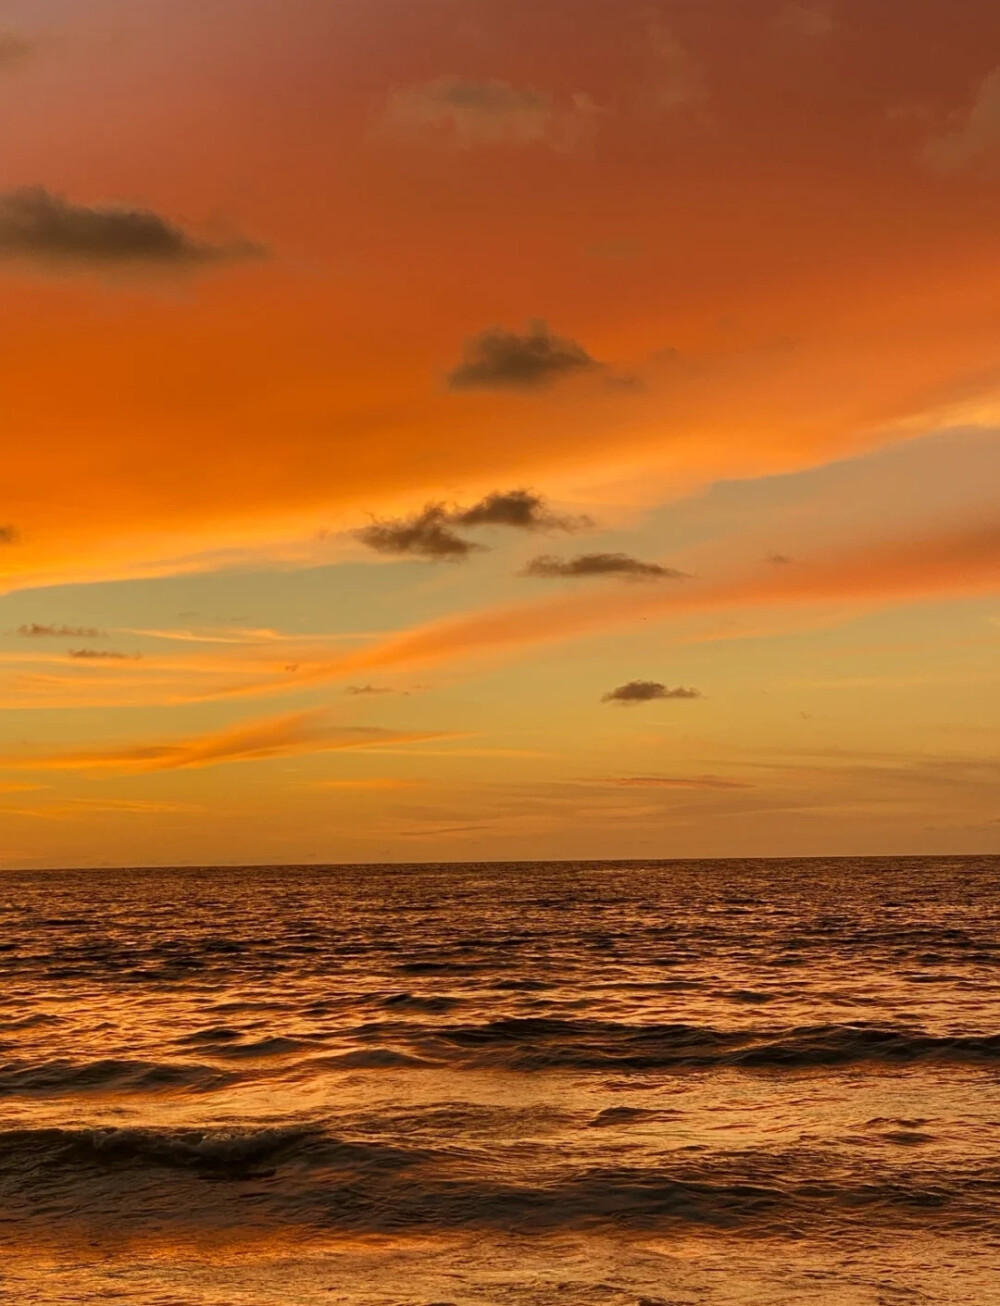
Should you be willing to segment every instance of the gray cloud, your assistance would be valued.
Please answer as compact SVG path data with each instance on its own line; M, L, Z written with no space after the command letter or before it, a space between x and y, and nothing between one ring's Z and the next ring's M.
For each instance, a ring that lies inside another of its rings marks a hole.
M390 687L384 686L377 686L373 684L366 684L357 686L349 686L344 690L345 694L352 696L381 695L394 692Z
M471 552L482 550L482 546L463 539L451 529L452 515L443 504L428 504L421 512L408 518L393 520L378 520L356 532L357 538L377 552L401 556L414 556L434 560L458 561L467 558Z
M602 701L626 706L630 706L657 700L686 700L697 699L701 697L700 691L695 689L679 687L671 689L659 682L640 680L625 683L603 696Z
M0 193L0 258L65 269L129 267L188 269L213 263L262 255L264 248L238 237L221 243L200 240L152 210L122 206L76 204L39 186L17 188Z
M20 64L35 51L35 43L17 33L9 31L0 31L0 71Z
M469 509L457 510L451 517L455 523L466 527L487 526L500 526L528 530L563 530L570 531L587 528L593 524L588 517L569 517L556 515L546 507L543 498L529 491L521 489L507 492L493 492Z
M132 654L111 650L97 650L89 648L81 648L68 651L68 656L73 659L82 660L141 660L141 654Z
M645 562L623 553L593 553L565 559L550 555L540 555L529 562L521 574L528 577L548 579L604 577L618 577L631 580L675 580L687 578L687 573L655 563Z
M447 375L449 387L454 390L485 389L531 390L544 388L562 379L600 368L600 364L576 341L553 334L544 321L532 321L524 333L512 332L500 327L489 328L466 341L461 362Z
M389 95L383 123L392 135L432 142L436 140L465 149L494 146L544 146L557 151L572 151L580 145L595 125L600 111L588 95L579 93L558 104L553 95L528 87L517 87L500 79L478 80L449 74L425 83L394 89Z
M531 531L552 530L574 531L592 525L588 518L559 516L551 511L541 497L525 489L503 492L493 492L469 508L450 507L442 503L428 503L421 512L406 518L379 520L355 532L357 538L378 552L400 556L413 556L438 561L458 561L466 559L473 552L485 551L485 546L464 538L454 528L472 529L493 526Z
M12 526L8 525L0 526L0 545L5 544L13 544L18 538L18 531Z
M41 637L94 639L106 637L106 632L92 627L31 623L19 626L16 633L21 636L35 638Z
M764 560L771 565L780 566L789 565L794 561L790 556L776 552L767 554Z

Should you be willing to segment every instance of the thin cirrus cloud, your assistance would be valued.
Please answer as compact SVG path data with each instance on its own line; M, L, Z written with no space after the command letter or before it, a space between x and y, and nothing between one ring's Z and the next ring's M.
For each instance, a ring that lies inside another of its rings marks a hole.
M676 776L639 775L595 780L587 783L597 786L616 788L704 790L716 791L753 788L755 786L748 782L729 779L713 775Z
M831 13L825 5L818 3L805 3L793 0L784 6L775 19L775 26L797 36L816 39L828 36L833 32L835 24Z
M62 624L50 624L33 622L18 626L16 633L20 636L28 638L62 638L95 639L106 637L106 632L95 627L77 626Z
M0 31L0 72L18 66L34 53L36 46L35 42L15 32L8 30Z
M594 372L602 367L578 341L554 334L543 320L534 320L521 333L501 327L490 327L466 341L461 361L447 374L447 384L452 391L481 389L523 391L540 390L573 376Z
M923 148L921 157L924 163L933 170L946 173L958 171L975 163L985 156L995 154L1000 148L1000 67L992 71L980 84L974 99L964 118L952 129L929 140Z
M0 768L9 770L46 771L105 771L121 773L142 773L201 768L228 763L255 761L312 753L388 746L450 737L444 732L409 732L376 727L348 727L329 724L322 712L308 711L263 719L190 738L147 744L121 745L102 749L20 753L0 755Z
M699 690L681 687L669 688L662 683L648 680L634 680L620 685L602 697L602 702L630 706L661 700L692 700L702 697Z
M76 203L41 186L28 186L0 192L0 259L57 270L133 268L189 270L215 263L262 256L264 248L241 237L217 241L201 240L153 210L119 205L91 205Z
M552 94L529 87L519 87L500 79L477 79L448 74L424 83L395 88L389 95L383 118L383 128L389 135L424 143L440 143L461 149L540 146L559 152L574 151L590 135L602 111L586 93L576 93L560 104Z
M671 580L688 579L688 574L676 569L638 559L626 553L604 553L582 554L572 558L560 558L553 555L541 555L533 559L526 565L521 574L527 577L544 579L611 578L620 578L628 580Z
M415 557L433 561L463 561L475 552L485 551L486 546L461 536L455 528L473 529L485 527L500 527L533 532L551 530L574 531L593 525L588 518L562 515L553 512L541 497L526 490L515 490L504 492L493 492L469 508L450 507L442 503L427 504L420 512L405 518L377 520L370 525L355 532L356 538L377 552L390 555Z
M439 664L555 642L689 612L710 612L725 608L806 608L816 604L859 605L995 593L1000 559L1000 525L988 520L941 531L871 541L794 566L757 567L752 571L738 571L720 579L679 587L639 586L593 594L563 594L543 602L500 605L433 621L400 633L351 654L313 674L316 680L385 668Z
M68 655L71 659L89 661L111 660L116 661L135 661L140 660L142 655L137 653L129 653L113 650L102 650L82 647L69 650Z

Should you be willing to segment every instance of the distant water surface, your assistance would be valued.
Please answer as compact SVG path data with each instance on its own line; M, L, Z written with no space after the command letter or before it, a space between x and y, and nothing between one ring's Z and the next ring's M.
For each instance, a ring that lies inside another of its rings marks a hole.
M18 1306L123 1301L141 1306L442 1306L781 1304L986 1306L1000 1302L1000 858L195 869L9 873L0 878L0 1298Z

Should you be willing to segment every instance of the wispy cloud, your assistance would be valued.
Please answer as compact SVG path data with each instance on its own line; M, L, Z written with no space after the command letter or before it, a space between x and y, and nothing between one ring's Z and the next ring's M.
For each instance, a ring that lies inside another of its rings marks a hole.
M792 0L781 9L775 20L775 26L798 36L815 39L826 37L834 30L834 21L828 6L814 0L810 3L805 0Z
M10 30L2 30L0 34L0 72L19 66L25 62L37 49L37 43L22 35Z
M0 756L0 768L7 770L149 772L199 768L234 762L256 761L308 753L367 748L448 737L445 732L409 732L373 727L347 727L330 724L322 712L302 712L243 723L228 729L197 736L152 743L125 744L101 749L41 752L28 750Z
M381 668L426 665L497 653L688 613L732 610L798 608L833 604L856 607L931 598L948 598L996 592L1000 552L1000 524L988 521L908 537L864 542L843 551L801 560L794 566L754 567L678 587L638 586L582 595L564 594L546 600L481 609L427 623L360 649L316 673L326 679Z
M106 638L106 632L94 627L33 623L18 626L16 633L20 636L28 638L56 638L63 639L68 638L91 639Z
M86 660L139 661L142 655L137 653L129 653L113 650L102 650L83 647L69 650L68 657L77 660Z
M508 147L540 146L562 152L575 150L588 137L600 115L600 109L587 94L577 93L560 102L550 93L528 87L519 87L499 79L478 79L449 75L419 84L395 88L388 97L382 126L390 135L425 143L441 143L462 149L503 146Z
M951 128L927 142L922 153L923 160L929 167L942 172L957 171L1000 149L1000 68L996 68L983 80L968 111Z
M747 782L728 779L713 775L681 776L666 776L647 775L619 777L594 780L586 783L598 786L617 788L705 790L727 790L753 788L753 785Z

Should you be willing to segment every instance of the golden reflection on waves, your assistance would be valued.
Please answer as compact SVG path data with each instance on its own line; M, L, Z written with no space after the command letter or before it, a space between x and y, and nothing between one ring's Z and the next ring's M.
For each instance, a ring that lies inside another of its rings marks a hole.
M310 1306L316 1302L540 1306L556 1299L592 1306L706 1302L776 1306L815 1299L851 1306L906 1300L985 1306L990 1278L1000 1272L1000 1078L1000 863L970 861L780 864L249 871L7 877L0 889L3 985L0 995L0 1285L17 1306L103 1302L116 1295L144 1306Z

